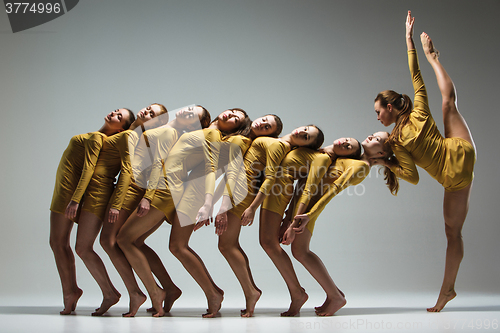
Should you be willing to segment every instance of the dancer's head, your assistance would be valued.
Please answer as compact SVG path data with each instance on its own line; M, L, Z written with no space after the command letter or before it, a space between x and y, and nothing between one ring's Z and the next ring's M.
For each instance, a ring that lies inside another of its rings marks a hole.
M357 139L353 138L339 138L333 142L333 148L332 146L333 151L337 157L342 157L355 159L359 159L361 155L361 145Z
M266 136L273 137L278 137L282 130L283 126L281 119L277 115L271 114L255 119L251 124L250 133L248 134L252 137Z
M291 145L294 147L303 147L312 149L317 150L323 144L324 140L324 135L322 131L315 125L309 125L305 126L299 127L295 129L290 133Z
M413 108L413 104L409 96L405 94L400 94L392 90L386 90L379 93L375 99L374 104L374 108L377 115L377 119L386 127L394 123L396 124L389 138L389 142L392 144L398 141L400 137L402 127L408 122L410 114Z
M373 134L368 136L362 143L364 154L368 160L374 164L378 164L375 162L379 160L391 161L392 163L397 162L397 160L393 153L391 146L389 143L389 133L385 132L377 132ZM390 190L393 195L397 194L399 187L399 183L398 179L395 174L391 171L389 167L384 166L384 180L386 180L386 184Z
M225 136L229 136L248 133L249 129L251 125L251 121L248 116L246 112L242 109L238 108L233 108L225 111L218 115L218 117L214 120L212 122L222 133Z
M144 125L148 121L152 119L156 119L158 121L148 123L149 127L154 127L162 125L168 123L169 116L166 107L163 105L158 103L154 103L142 109L138 112L137 117L133 125L133 127Z
M211 117L209 112L201 105L192 105L182 108L176 112L176 120L180 125L188 130L193 130L201 128L207 128L210 124Z
M105 122L104 126L108 129L110 133L117 133L129 129L130 125L135 121L135 117L134 113L130 110L126 108L121 108L115 110L111 112L104 118Z

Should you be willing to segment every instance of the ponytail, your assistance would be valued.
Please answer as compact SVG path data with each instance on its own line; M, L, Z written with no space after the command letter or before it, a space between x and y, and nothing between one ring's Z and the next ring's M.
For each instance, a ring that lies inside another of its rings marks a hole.
M399 180L396 174L388 167L386 165L383 169L384 177L386 184L390 191L392 195L397 195L399 188ZM389 138L383 144L383 149L386 154L384 159L388 164L393 165L398 165L399 162L396 156L395 156L389 143Z

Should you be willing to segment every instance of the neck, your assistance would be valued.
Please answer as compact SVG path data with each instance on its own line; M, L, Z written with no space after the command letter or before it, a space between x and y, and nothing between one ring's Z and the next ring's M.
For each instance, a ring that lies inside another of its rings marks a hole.
M104 125L100 128L98 132L100 132L106 135L106 136L110 136L120 132L121 131L115 130L114 130L105 125Z
M291 134L287 134L279 138L278 139L286 143L292 147L293 147L292 143Z

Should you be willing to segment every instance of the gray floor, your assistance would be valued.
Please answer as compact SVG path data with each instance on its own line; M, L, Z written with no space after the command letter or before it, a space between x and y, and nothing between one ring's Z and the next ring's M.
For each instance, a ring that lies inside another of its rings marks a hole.
M204 308L174 307L168 316L161 318L152 318L145 310L146 306L142 307L135 318L122 318L121 313L127 310L121 303L114 307L104 317L91 317L92 307L80 304L75 313L68 316L62 316L58 314L61 307L57 305L37 306L7 306L3 301L0 310L0 333L19 332L121 332L215 332L219 333L232 332L334 332L459 332L500 331L500 297L496 295L462 294L454 300L440 313L426 313L425 307L433 297L425 294L405 295L400 294L350 298L348 304L333 317L317 317L312 309L314 305L307 302L298 317L286 318L278 316L285 308L274 307L269 304L258 304L254 318L239 318L239 308L223 307L218 317L213 319L203 319L200 315L204 312Z

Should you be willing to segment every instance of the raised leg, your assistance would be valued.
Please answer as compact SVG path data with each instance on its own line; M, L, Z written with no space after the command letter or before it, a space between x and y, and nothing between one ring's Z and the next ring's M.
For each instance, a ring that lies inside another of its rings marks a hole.
M70 237L74 222L68 219L62 214L51 212L50 215L50 235L49 242L54 255L55 260L61 282L63 294L64 310L60 311L60 315L67 315L75 310L77 303L83 292L77 285L75 258L72 250L70 246Z
M220 288L216 287L200 257L189 247L188 243L194 227L194 224L189 224L183 227L180 223L179 219L176 215L172 224L172 230L170 235L169 248L171 252L182 264L203 290L207 298L208 306L208 312L202 316L208 318L215 317L217 313L220 309L223 298ZM178 211L178 215L183 214ZM187 219L187 217L181 217Z
M227 229L223 234L219 236L219 242L218 246L220 251L226 259L241 285L246 299L246 308L241 314L242 317L252 317L256 304L262 293L256 286L251 273L248 258L239 243L239 236L241 228L241 220L235 215L231 213L227 213L228 225Z
M279 232L282 219L279 214L261 208L260 224L259 229L259 240L262 247L273 262L285 281L289 290L291 301L289 309L281 314L283 316L294 316L298 314L301 308L308 298L308 296L300 285L300 284L293 268L292 262L286 253L281 247L279 241Z
M104 222L100 237L100 244L106 252L122 279L128 291L130 300L129 303L129 311L123 314L124 317L134 317L140 306L146 301L146 297L139 287L136 280L132 269L127 259L122 251L119 247L116 240L117 235L123 225L129 216L127 211L122 209L119 214L118 219L115 223Z
M421 35L421 40L424 52L428 61L431 65L435 73L437 81L442 97L442 108L445 133L445 138L458 137L464 139L471 143L475 147L470 131L465 120L458 110L457 105L456 91L453 82L442 65L439 60L438 53L434 48L431 38L424 32Z
M456 296L454 287L460 264L463 257L464 250L461 231L468 212L470 194L472 183L465 188L459 191L453 192L445 192L443 204L443 209L445 224L445 231L447 239L447 243L445 269L443 282L437 302L435 306L426 310L430 312L438 312L442 310L446 304Z
M147 258L141 250L136 246L136 241L158 224L158 221L164 220L164 214L159 210L152 207L147 215L143 217L138 217L135 211L132 213L118 233L117 240L119 246L125 255L128 261L143 283L147 290L154 308L156 309L155 317L160 317L165 315L162 304L165 298L166 292L157 285L150 268Z
M98 254L94 251L93 246L102 225L102 221L94 214L84 210L82 210L79 220L76 244L75 248L78 255L83 261L87 268L98 284L101 289L103 296L103 300L100 306L92 315L95 316L99 316L105 313L110 307L118 302L120 298L120 294L113 285L108 275L104 264Z
M303 233L297 234L292 244L292 254L308 271L323 288L327 296L324 304L320 307L316 308L316 314L319 316L332 316L341 308L346 304L346 299L335 284L322 261L317 255L310 250L309 246L312 235L307 228Z

